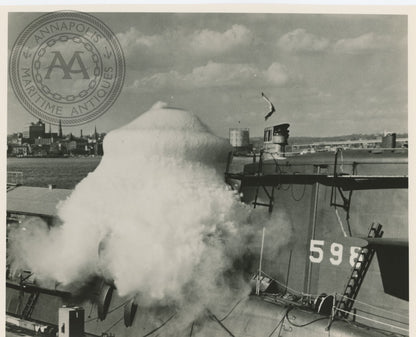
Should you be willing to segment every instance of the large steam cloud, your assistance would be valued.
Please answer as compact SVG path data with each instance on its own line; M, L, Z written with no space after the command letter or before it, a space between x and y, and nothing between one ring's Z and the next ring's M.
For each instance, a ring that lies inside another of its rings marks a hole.
M177 109L167 109L158 104L129 124L108 134L104 143L105 154L98 168L77 186L68 200L60 205L59 215L63 222L62 226L48 230L39 226L28 226L30 234L24 232L24 240L19 240L11 249L16 261L24 262L39 278L48 278L64 284L85 280L95 274L114 280L120 296L141 291L156 299L175 296L190 279L207 252L217 245L215 238L220 234L224 237L236 231L236 221L243 218L247 212L231 191L227 189L216 169L215 165L224 160L229 147L227 141L213 135L203 123L192 113ZM216 268L220 270L228 261L222 261Z
M224 161L230 148L227 140L215 136L193 113L177 109L167 108L159 102L151 109L126 126L111 132L105 137L104 148L105 154L96 170L78 184L69 198L59 206L59 214L64 225L49 229L44 225L26 224L27 231L17 231L12 235L9 252L12 257L14 268L25 267L33 271L38 279L57 281L63 285L82 284L97 275L114 282L121 297L144 293L148 301L171 301L182 304L191 295L201 302L208 302L216 299L211 295L218 286L224 287L224 275L234 268L238 257L247 256L246 244L253 241L253 233L268 221L273 222L265 216L253 216L251 209L239 201L239 197L223 183ZM258 248L258 239L254 246ZM235 277L242 276L236 272Z

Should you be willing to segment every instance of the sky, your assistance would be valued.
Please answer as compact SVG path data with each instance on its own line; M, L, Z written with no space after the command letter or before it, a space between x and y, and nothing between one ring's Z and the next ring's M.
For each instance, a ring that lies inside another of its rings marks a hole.
M63 129L78 136L82 128L84 134L92 133L96 126L99 132L108 132L133 120L160 100L171 106L193 111L219 136L228 137L229 127L249 127L251 136L261 136L266 126L290 122L290 136L332 136L356 133L407 132L408 100L407 17L402 15L312 14L176 13L92 13L107 24L119 39L124 52L126 63L126 78L121 94L113 105L102 117L81 126ZM29 124L36 121L18 102L9 83L7 133L26 131ZM9 53L18 35L30 21L40 15L35 13L11 13L9 17ZM277 110L268 121L263 120L269 109L267 102L261 98L262 91L273 103Z

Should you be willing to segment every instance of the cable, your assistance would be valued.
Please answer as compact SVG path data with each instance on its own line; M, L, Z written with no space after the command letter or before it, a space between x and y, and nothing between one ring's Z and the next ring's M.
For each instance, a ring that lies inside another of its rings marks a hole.
M373 326L372 325L371 330L377 331L387 336L397 336L408 337L408 336L397 332L393 332L390 330L388 330L381 328ZM356 321L352 321L344 318L341 318L342 321L347 323L352 326L368 329L370 327L362 323Z
M285 188L283 188L283 184L278 185L280 186L280 190L284 191L288 191L292 185L291 184L287 184L287 187Z
M88 318L91 318L91 314L94 307L94 304L92 303L89 315L88 314Z
M344 295L341 295L345 298L352 300L353 300L358 303L365 305L374 309L386 312L400 316L404 318L409 318L407 316L396 313L383 309L374 306L361 301L355 300ZM393 325L368 318L367 317L348 312L348 314L349 313L358 317L362 317L362 318L385 325L406 331L408 331L408 329L400 328L402 327L397 327ZM300 295L308 297L316 297L319 295L309 294L308 294L301 292L289 287L286 288L290 290L294 293L300 294ZM280 285L285 287L285 285L262 271L262 275L263 274ZM334 307L334 310L337 310L342 311L347 313L347 311L337 308ZM340 296L340 295L335 293L334 297ZM307 323L307 325L313 323L314 321ZM289 323L293 324L292 323L292 322L288 319ZM292 324L296 327L298 325ZM391 319L389 320L393 320L395 319ZM324 319L326 318L325 316Z
M118 306L107 312L107 314L109 314L115 311L123 306L129 302L132 298L129 299ZM84 321L84 323L87 323L95 320L99 318L98 316L91 319L87 319L89 320ZM94 305L94 303L91 308L91 310L92 312L92 309ZM90 315L91 313L90 311Z
M218 323L231 337L235 337L235 336L221 321L208 309L207 309L210 316L210 317ZM147 336L142 336L145 337Z
M290 309L289 307L286 312L280 320L277 325L268 336L269 337L271 337L277 329L280 325L281 327L282 328L284 320L285 320L287 311L291 310ZM280 332L279 330L279 335L277 336L280 336Z
M349 297L345 295L340 295L347 299L355 301L357 303L359 303L367 306L377 310L386 312L387 313L394 314L401 317L408 319L409 319L409 317L405 315L397 313L384 309L374 306L358 300L356 299L349 298Z
M120 308L129 302L132 298L129 299L118 306L109 311L108 312L107 314L111 313Z
M410 331L407 329L403 328L387 323L382 322L363 316L359 315L334 307L334 310L336 310L344 312L373 322L385 325L390 327L399 329L405 331ZM408 319L408 317L397 313L391 312L387 310L376 307L361 301L355 300L346 296L342 296L345 298L356 301L358 303L360 303L372 308L378 310L391 313ZM303 327L307 325L311 324L322 319L327 319L327 317L319 318L303 325L298 325L290 321L288 317L289 311L293 309L293 307L286 313L286 318L289 323L297 327ZM307 294L301 292L289 287L286 288L292 291L292 292L297 293L303 296L314 297L319 295ZM285 285L278 281L274 279L262 271L262 275L263 274L280 285L285 287ZM334 294L335 297L340 295L338 294ZM404 324L403 322L395 321ZM389 319L394 321L394 319Z
M96 317L89 319L85 321L84 322L84 323L88 323L92 321L96 320L100 317L97 316Z
M176 312L171 316L164 322L158 327L154 329L148 333L143 336L144 337L150 336L152 334L161 328L171 320L177 313Z
M303 198L305 194L306 188L306 184L303 185L304 189L303 187L303 191L300 197L298 198L297 199L294 195L293 188L293 183L291 186L291 193L293 200L297 201L297 202L303 199Z
M329 318L327 317L321 317L313 320L307 323L303 324L297 324L293 322L291 322L288 316L289 312L294 308L292 306L286 313L285 317L291 325L292 325L296 327L304 327L314 323L321 320L325 320Z
M277 173L281 174L282 172L282 171L278 163L278 160L275 158L273 153L272 152L268 152L272 157L273 161L274 160L276 167L277 170L276 169L276 174ZM278 170L278 173L277 171Z
M388 317L375 314L358 308L356 308L356 310L367 314L381 318L382 318L399 323L405 325L409 325L408 323L404 322Z
M124 316L123 316L111 326L104 332L104 334L108 332L109 331L114 327L120 322L124 319Z
M192 322L191 328L190 332L189 337L192 337L193 331L194 326L195 322Z
M264 275L280 285L285 288L296 294L298 294L302 296L311 297L316 297L320 295L316 294L310 294L302 292L299 291L288 286L277 280L273 278L269 275L262 271L262 275L263 273Z
M401 330L408 332L409 332L409 329L407 329L400 327L387 323L386 323L360 315L359 315L355 313L349 312L345 310L338 308L333 308L337 311L339 311L350 314L356 317L357 317L380 324Z
M220 320L221 322L228 318L228 317L241 302L246 298L248 297L246 296L244 296L244 297L237 301L236 303L226 315L221 319Z

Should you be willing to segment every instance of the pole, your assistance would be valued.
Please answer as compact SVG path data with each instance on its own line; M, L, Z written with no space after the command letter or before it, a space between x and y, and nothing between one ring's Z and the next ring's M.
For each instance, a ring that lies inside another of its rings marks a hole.
M260 278L262 271L262 262L264 246L265 230L265 226L263 226L262 233L261 249L260 256L259 266L257 278L256 289L256 295L259 295L260 291Z
M315 238L316 227L318 208L319 188L319 184L318 181L315 185L314 202L313 211L311 236L310 236L309 240L311 240ZM312 273L312 264L310 260L308 262L307 278L307 282L306 293L310 293L311 289ZM319 175L321 171L321 167L319 165L317 168L317 174Z

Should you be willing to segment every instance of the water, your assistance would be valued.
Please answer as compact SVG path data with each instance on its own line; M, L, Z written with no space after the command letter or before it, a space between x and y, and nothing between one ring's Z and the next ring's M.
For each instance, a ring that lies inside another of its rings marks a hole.
M55 184L57 188L65 188L72 189L84 178L97 167L101 160L101 157L72 157L68 158L7 158L7 168L8 172L16 171L23 173L23 184L28 186L47 187L48 184ZM229 171L233 173L238 173L243 171L244 165L252 163L253 157L234 157L230 167ZM366 155L363 151L362 155Z
M72 189L84 178L97 167L101 160L101 157L72 157L68 158L7 158L7 172L23 172L23 184L27 186L46 187L50 184L56 185L56 188ZM235 157L230 168L230 172L241 172L244 164L252 162L252 158L242 157Z
M47 187L50 184L56 185L56 188L72 189L84 178L97 167L102 157L72 157L68 158L7 158L7 171L9 172L18 171L23 173L23 184L27 186Z

